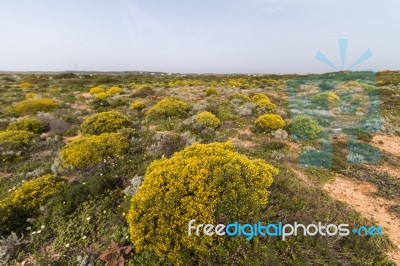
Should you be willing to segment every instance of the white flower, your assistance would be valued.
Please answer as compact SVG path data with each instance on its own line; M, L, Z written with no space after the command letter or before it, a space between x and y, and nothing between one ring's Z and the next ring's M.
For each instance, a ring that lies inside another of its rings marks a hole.
M33 235L37 233L38 232L34 231L30 234Z
M43 231L39 230L38 229L37 234L39 234Z
M41 229L44 229L45 227L45 225L43 225L42 224Z
M68 243L64 246L68 248L69 248L70 244Z
M30 225L29 227L26 228L27 231L30 231L31 229Z
M82 239L86 239L88 237L86 236L82 236Z
M85 219L88 221L92 218L90 216Z

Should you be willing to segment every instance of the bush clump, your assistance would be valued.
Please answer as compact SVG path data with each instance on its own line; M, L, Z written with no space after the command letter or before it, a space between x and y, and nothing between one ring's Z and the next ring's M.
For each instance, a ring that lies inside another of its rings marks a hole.
M238 99L242 101L243 102L251 102L251 98L249 96L239 93L232 93L234 94L230 94L228 98L230 99L228 100Z
M214 88L209 88L205 91L205 95L207 96L216 95L218 94L216 89Z
M105 112L97 113L89 117L81 124L80 129L83 134L95 135L99 135L105 133L111 133L116 132L120 129L130 127L132 122L127 117L116 111L109 111Z
M45 175L40 177L24 182L13 192L8 196L0 201L0 230L2 234L14 230L26 221L27 215L31 215L31 212L36 209L41 205L45 203L48 198L60 191L64 181L52 175Z
M222 242L224 238L214 236L210 237L188 235L187 228L188 221L196 218L196 223L210 224L225 223L236 221L246 221L257 214L267 205L269 194L269 189L278 170L261 159L252 160L234 151L233 143L194 144L181 151L176 153L170 158L153 161L147 169L143 182L138 191L132 198L128 218L130 230L131 242L137 251L153 252L160 257L166 257L178 265L184 264L185 253L203 253Z
M255 122L255 124L256 128L264 132L270 132L275 131L279 129L283 129L285 126L285 122L281 116L280 115L272 114L266 114L259 116Z
M7 131L14 131L18 130L27 131L35 133L41 133L44 131L45 127L43 123L39 120L35 118L23 118L9 124L7 128Z
M268 110L272 110L276 108L275 104L272 103L267 95L263 94L256 94L251 98L254 103L255 103L257 107L265 108Z
M140 101L139 102L135 102L130 105L130 110L135 110L139 111L143 110L146 106L145 103L144 103Z
M58 107L59 106L59 102L49 98L32 98L34 99L30 99L24 100L18 103L14 106L14 109L17 114L21 114L36 113L40 111L44 112L48 112Z
M323 129L316 121L309 117L303 116L297 116L291 121L290 125L292 134L295 139L302 140L309 140L316 139Z
M326 91L325 92L319 93L311 97L311 102L320 106L325 107L333 108L338 106L339 104L340 98L335 93Z
M122 88L115 86L111 87L110 89L108 89L106 93L111 96L122 93L123 92Z
M185 102L177 98L173 97L171 98L167 98L162 100L157 103L146 112L146 117L151 119L152 118L159 118L178 117L186 115L189 110L189 105Z
M103 100L107 99L110 95L105 92L99 92L99 93L95 95L95 100Z
M213 114L211 112L205 111L198 114L198 116L196 118L196 122L200 125L212 128L217 128L221 123L219 119Z
M32 140L35 136L35 134L31 132L23 130L10 130L6 131L0 132L0 145L5 143L6 142L14 142L27 143Z
M60 153L60 157L62 161L62 166L65 167L71 166L77 168L81 168L95 164L105 159L114 158L122 154L129 146L127 139L117 133L103 133L105 134L97 135L83 136L69 143L62 149Z
M89 92L91 95L96 95L100 93L105 92L104 88L101 86L97 86L92 88L91 88Z

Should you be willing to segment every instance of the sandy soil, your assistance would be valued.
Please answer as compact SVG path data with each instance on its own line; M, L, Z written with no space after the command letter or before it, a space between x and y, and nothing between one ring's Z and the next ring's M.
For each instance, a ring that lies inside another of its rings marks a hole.
M330 194L334 198L347 203L354 209L360 213L365 217L376 221L378 225L384 228L384 231L392 242L397 246L397 250L390 253L389 256L400 266L400 219L393 214L387 211L387 207L391 205L398 204L399 202L392 201L372 195L372 193L377 191L376 187L370 183L354 181L346 178L340 175L338 175L333 183L324 185L324 187Z
M391 136L377 135L375 136L374 136L371 142L371 144L385 151L393 154L397 156L400 156L400 137L396 136Z

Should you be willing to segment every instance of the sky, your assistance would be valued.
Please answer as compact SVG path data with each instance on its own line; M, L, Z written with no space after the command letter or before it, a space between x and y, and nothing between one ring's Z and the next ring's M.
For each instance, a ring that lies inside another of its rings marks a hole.
M400 1L396 0L199 0L67 0L62 1L46 0L0 0L0 71L63 71L68 70L91 71L154 71L188 73L312 73L332 72L336 70L314 58L319 50L339 69L348 69L368 48L374 55L352 69L354 70L400 70ZM345 66L342 68L338 39L348 39L348 45Z

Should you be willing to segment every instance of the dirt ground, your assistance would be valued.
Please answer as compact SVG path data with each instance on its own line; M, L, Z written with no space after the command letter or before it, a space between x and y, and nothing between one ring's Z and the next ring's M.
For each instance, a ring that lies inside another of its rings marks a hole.
M340 175L338 175L333 183L327 184L324 187L330 194L335 199L346 202L363 216L373 220L380 226L384 228L384 232L395 245L398 249L388 254L398 265L400 265L400 219L393 214L387 211L388 206L400 203L396 202L372 195L378 189L373 185L366 182L360 182L352 180Z
M397 156L400 156L400 137L396 136L391 136L377 135L375 136L374 136L371 142L371 144L385 151L393 154Z

